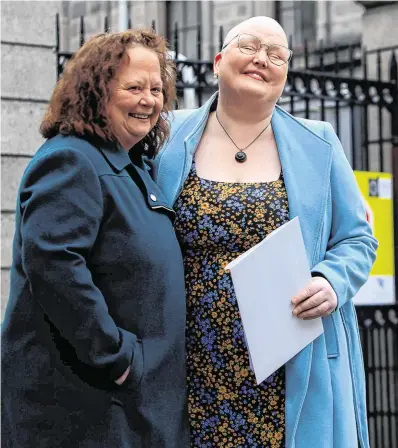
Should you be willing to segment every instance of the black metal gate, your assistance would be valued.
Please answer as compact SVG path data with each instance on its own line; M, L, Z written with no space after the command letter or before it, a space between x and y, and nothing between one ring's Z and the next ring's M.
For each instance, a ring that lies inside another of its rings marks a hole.
M292 59L285 90L279 104L295 116L328 121L332 124L341 140L353 170L392 171L394 181L393 202L398 204L398 81L397 46L370 51L361 48L360 43L309 50L307 45ZM356 307L362 344L367 383L367 403L371 448L398 448L398 304L393 305ZM180 108L201 106L218 87L213 77L212 62L201 59L201 26L197 26L197 60L187 60L179 54L179 33L177 23L173 30L172 49L177 57L177 86ZM56 21L57 48L57 73L59 77L72 53L59 51L59 16ZM394 206L395 263L396 274L398 269L398 205ZM80 23L80 44L84 43L84 20L82 16ZM223 29L219 29L220 48L223 41ZM395 291L398 291L398 275L395 275ZM369 76L369 68L375 68L375 74ZM107 29L107 20L105 19L105 32Z
M392 306L366 307L357 307L357 313L360 330L367 381L366 385L367 397L367 410L370 440L370 444L372 448L398 447L398 377L398 317L397 308Z

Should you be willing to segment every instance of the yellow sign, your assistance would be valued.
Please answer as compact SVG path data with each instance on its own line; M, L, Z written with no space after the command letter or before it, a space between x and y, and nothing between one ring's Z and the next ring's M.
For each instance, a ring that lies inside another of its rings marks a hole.
M355 304L364 304L368 305L381 304L388 304L395 303L394 290L394 266L393 243L392 174L388 173L375 172L355 171L354 173L365 204L367 219L371 226L375 237L379 243L376 260L367 282L361 289L354 299Z

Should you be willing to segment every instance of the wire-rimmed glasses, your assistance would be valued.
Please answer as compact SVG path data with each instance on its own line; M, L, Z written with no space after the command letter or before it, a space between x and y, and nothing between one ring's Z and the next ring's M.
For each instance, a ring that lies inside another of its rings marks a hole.
M293 53L290 49L284 46L277 44L262 44L260 40L255 36L246 33L242 33L235 36L226 44L222 48L222 50L234 40L234 39L238 38L238 47L241 52L245 54L252 55L258 53L263 46L267 54L268 58L272 64L279 66L283 65L287 63L291 60Z

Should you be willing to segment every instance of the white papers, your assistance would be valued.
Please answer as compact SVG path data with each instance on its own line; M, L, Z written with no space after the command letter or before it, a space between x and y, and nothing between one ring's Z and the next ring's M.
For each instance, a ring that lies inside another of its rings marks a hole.
M231 262L225 269L230 269L244 329L249 352L257 383L262 382L321 334L323 330L321 319L305 320L300 319L293 315L291 301L294 295L311 281L311 275L305 249L298 218L296 217L273 232L261 242Z

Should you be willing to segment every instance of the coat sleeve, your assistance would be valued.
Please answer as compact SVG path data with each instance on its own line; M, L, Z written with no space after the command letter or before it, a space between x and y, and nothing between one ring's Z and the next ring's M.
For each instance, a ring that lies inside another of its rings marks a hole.
M109 314L105 298L93 282L91 274L86 262L87 257L96 239L103 214L103 202L101 185L94 167L87 157L78 151L71 149L53 149L33 159L23 177L19 192L19 204L21 213L22 265L27 276L33 299L40 304L49 319L67 341L73 346L80 361L98 369L98 373L112 382L123 374L130 365L136 342L136 335L117 327Z
M326 122L325 127L325 139L331 143L333 152L331 171L331 186L332 218L331 231L328 243L325 259L312 268L312 275L318 273L327 279L338 296L338 309L355 295L367 279L372 266L376 258L377 240L373 237L371 229L366 220L366 215L360 192L353 172L347 160L340 142L331 125Z

